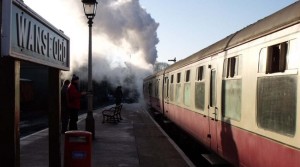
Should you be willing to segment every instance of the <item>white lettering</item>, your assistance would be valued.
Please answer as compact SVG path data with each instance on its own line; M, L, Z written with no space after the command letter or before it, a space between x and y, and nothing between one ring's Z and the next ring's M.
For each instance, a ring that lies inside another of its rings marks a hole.
M42 45L41 36L42 38L41 34L40 27L36 25L35 26L35 52L36 52L40 54L41 51L43 46Z
M52 54L53 57L53 46L54 48L53 44L53 40L54 42L52 34L48 33L48 48L49 46L48 51L48 56L49 58Z
M17 26L18 30L17 32L18 46L23 48L25 48L23 47L27 45L27 33L28 31L27 20L26 18L22 18L24 17L18 13L17 12L16 18L17 16Z
M42 39L42 49L41 50L43 55L47 55L48 57L47 49L48 51L48 35L43 29L41 33Z
M56 59L58 58L59 46L59 39L58 39L54 37L53 40L53 58Z
M17 45L20 47L25 48L30 51L34 52L40 55L46 56L52 59L63 62L66 62L68 54L68 45L66 40L55 34L50 31L50 32L45 29L44 28L42 24L37 24L36 22L29 19L24 16L26 15L20 13L16 13L17 35Z
M34 26L29 20L29 27L28 36L27 41L28 39L27 48L29 50L34 51Z
M63 42L62 56L62 61L65 62L66 62L67 50L66 42Z

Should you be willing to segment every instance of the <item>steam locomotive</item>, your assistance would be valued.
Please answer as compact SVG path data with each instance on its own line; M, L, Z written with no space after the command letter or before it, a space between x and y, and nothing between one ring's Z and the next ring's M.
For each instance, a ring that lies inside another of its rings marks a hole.
M144 79L143 84L144 99L148 105L157 110L195 138L201 143L234 166L253 167L300 167L300 97L300 77L299 73L300 65L300 2L298 1L293 4L240 30L196 53Z

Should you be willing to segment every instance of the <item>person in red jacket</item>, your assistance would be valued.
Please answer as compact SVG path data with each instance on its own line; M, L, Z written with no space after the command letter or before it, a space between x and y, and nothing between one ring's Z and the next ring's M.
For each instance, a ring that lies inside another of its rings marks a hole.
M68 107L70 111L70 117L69 126L69 130L77 130L78 113L80 109L80 100L81 96L87 94L84 92L80 92L78 86L79 81L79 77L75 75L73 75L71 82L71 83L68 88Z

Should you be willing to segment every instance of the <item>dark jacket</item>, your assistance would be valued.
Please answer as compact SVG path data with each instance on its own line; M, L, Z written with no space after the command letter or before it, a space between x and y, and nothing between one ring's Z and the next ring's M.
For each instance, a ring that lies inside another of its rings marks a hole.
M115 100L116 104L117 105L121 104L123 96L123 94L121 88L122 87L117 87L117 88L114 95L115 96Z
M61 90L61 108L62 112L67 110L68 104L68 99L67 101L68 97L67 95L68 95L67 91L68 93L68 85L64 85Z

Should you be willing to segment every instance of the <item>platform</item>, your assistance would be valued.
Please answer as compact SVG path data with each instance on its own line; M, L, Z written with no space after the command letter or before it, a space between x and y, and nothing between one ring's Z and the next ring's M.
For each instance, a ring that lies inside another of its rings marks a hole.
M173 141L165 134L153 120L145 109L140 104L134 103L136 104L123 104L122 115L123 120L119 123L102 123L102 117L101 112L103 108L94 111L95 127L95 140L93 141L92 162L93 167L183 167L194 166L179 148L177 148ZM48 130L46 129L21 139L21 167L48 167ZM85 115L80 116L78 124L79 130L85 130ZM64 134L61 138L62 152L62 162L63 160L63 148Z

